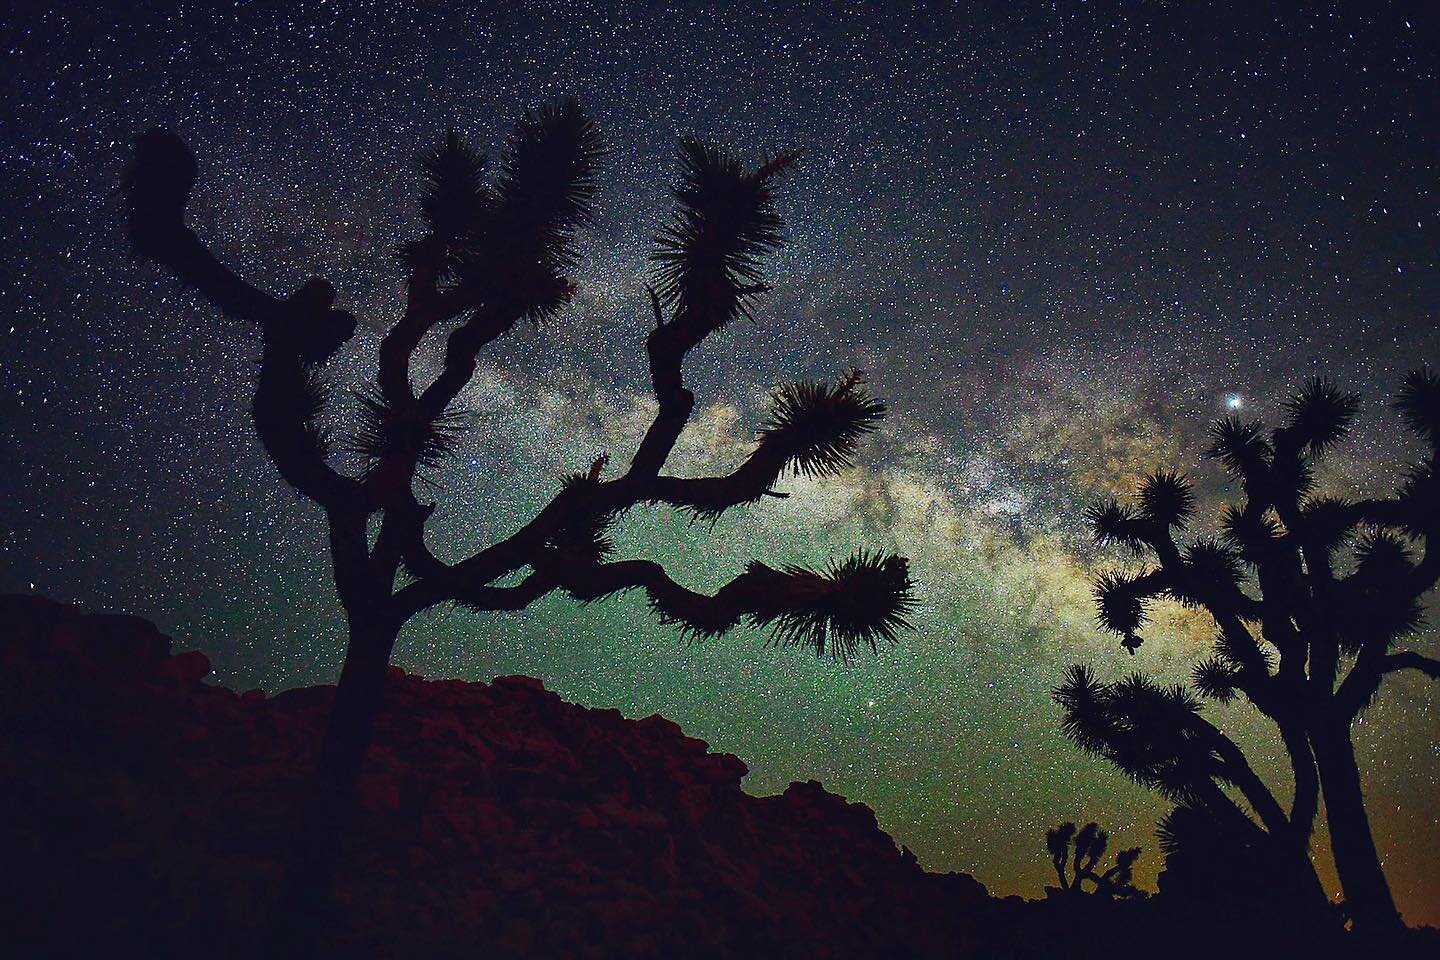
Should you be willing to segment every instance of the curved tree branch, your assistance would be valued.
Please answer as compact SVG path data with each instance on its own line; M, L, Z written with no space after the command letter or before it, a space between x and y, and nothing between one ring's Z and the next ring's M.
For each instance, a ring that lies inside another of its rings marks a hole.
M354 334L355 320L350 314L333 309L334 289L322 280L311 280L285 300L257 289L222 263L184 222L184 214L196 176L196 160L186 144L171 131L156 128L141 136L122 185L129 237L136 252L167 270L228 316L257 324L264 331L261 370L254 401L254 421L263 445L282 476L303 495L333 510L350 500L359 488L355 481L336 472L325 460L324 442L316 422L326 397L312 372Z
M1433 679L1440 679L1440 660L1430 658L1413 651L1407 651L1388 655L1382 660L1380 671L1382 675L1407 669L1416 670Z
M565 591L585 603L632 589L644 589L652 606L663 622L679 626L683 632L707 638L725 634L742 622L771 629L777 643L812 645L818 653L849 659L861 642L875 649L877 637L893 641L897 630L910 627L906 617L913 603L907 565L901 558L860 555L828 571L816 572L796 567L777 569L755 562L711 596L689 589L675 582L658 562L643 560L628 560L581 566L562 564L547 570Z

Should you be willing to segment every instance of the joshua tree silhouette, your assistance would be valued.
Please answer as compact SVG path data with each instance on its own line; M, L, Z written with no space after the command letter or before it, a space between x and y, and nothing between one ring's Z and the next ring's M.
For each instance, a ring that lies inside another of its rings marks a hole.
M1187 809L1203 810L1208 818L1225 826L1225 836L1243 838L1246 845L1261 850L1283 870L1298 893L1294 899L1319 923L1326 919L1324 890L1310 860L1308 841L1314 818L1313 798L1298 790L1291 812L1285 811L1235 743L1200 714L1200 700L1184 687L1162 687L1138 674L1112 684L1098 682L1088 668L1076 664L1054 696L1064 709L1064 730L1082 748L1106 758L1128 776ZM1261 822L1257 823L1225 792L1226 785L1235 787Z
M1236 836L1264 831L1303 884L1319 890L1307 855L1319 794L1323 790L1334 859L1356 929L1382 934L1399 929L1400 921L1371 836L1351 734L1352 723L1375 696L1385 676L1409 668L1440 678L1440 661L1394 647L1421 626L1421 603L1440 575L1440 508L1440 378L1423 369L1408 376L1396 403L1408 426L1428 444L1428 455L1409 470L1395 497L1354 501L1315 493L1315 462L1349 434L1359 397L1314 378L1288 401L1285 425L1271 430L1231 417L1214 425L1210 450L1244 491L1243 502L1225 507L1222 540L1202 539L1183 549L1175 540L1193 515L1195 500L1189 482L1174 473L1154 473L1141 486L1137 507L1105 502L1090 513L1097 537L1158 561L1138 575L1106 574L1095 586L1100 619L1133 654L1152 599L1165 596L1208 612L1218 630L1214 655L1195 666L1192 684L1200 695L1225 703L1240 694L1276 725L1290 758L1295 785L1291 808L1284 811L1233 741L1200 716L1200 699L1182 687L1162 688L1139 674L1113 684L1099 683L1085 666L1073 666L1055 697L1064 710L1065 731L1077 744L1110 760L1128 775L1188 807L1199 808ZM1234 786L1261 823L1258 827L1220 787Z
M605 480L606 456L564 481L555 497L516 533L461 560L442 559L427 546L425 528L434 506L418 499L415 485L454 448L463 424L453 405L475 372L477 354L523 319L539 322L555 315L570 295L578 231L589 223L603 148L595 127L574 100L564 100L521 117L495 171L453 131L423 159L422 235L400 247L407 288L405 310L380 344L376 383L361 395L362 417L349 445L365 462L362 474L348 477L330 464L320 419L328 393L317 371L354 334L355 318L335 307L331 284L314 278L286 298L260 291L220 262L183 221L197 169L194 155L175 133L154 128L139 138L124 184L129 239L138 254L164 267L230 317L259 325L263 346L253 409L257 434L282 477L326 515L336 587L350 627L347 652L289 879L291 910L304 917L324 905L337 836L367 749L393 644L404 622L422 610L447 602L479 610L520 610L557 589L583 602L634 589L644 590L659 620L701 637L724 634L742 622L772 630L775 640L846 658L909 627L912 587L904 558L861 552L823 571L755 563L712 596L689 590L650 559L613 559L608 529L622 513L641 503L665 504L708 518L769 495L786 471L824 477L850 466L858 443L884 417L884 404L869 395L858 372L830 383L803 383L780 388L751 455L729 476L684 479L661 472L695 404L682 379L682 360L707 337L750 311L763 292L762 261L782 245L783 222L775 208L775 189L798 155L783 152L752 170L717 146L684 140L676 212L659 233L650 298L656 325L645 340L657 412L623 473ZM426 337L447 327L443 368L427 386L412 381L411 359Z
M1046 846L1059 881L1059 889L1064 892L1097 896L1107 899L1125 899L1140 896L1141 892L1132 884L1133 868L1141 853L1141 848L1131 848L1117 852L1112 866L1102 872L1097 872L1097 866L1107 850L1109 835L1094 821L1077 830L1075 823L1067 822L1047 831Z
M1164 860L1158 883L1160 894L1178 896L1190 902L1220 905L1232 918L1244 913L1251 928L1267 921L1273 925L1277 918L1294 919L1314 905L1303 900L1304 892L1296 889L1284 863L1274 858L1263 831L1253 830L1253 821L1239 822L1243 830L1235 831L1236 821L1225 823L1214 818L1206 808L1179 805L1158 823L1156 833ZM1333 926L1323 931L1333 934Z

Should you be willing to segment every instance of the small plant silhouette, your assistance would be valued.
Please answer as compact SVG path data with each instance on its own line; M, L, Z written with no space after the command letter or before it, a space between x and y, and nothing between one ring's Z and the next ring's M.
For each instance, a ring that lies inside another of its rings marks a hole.
M1429 448L1390 498L1354 500L1316 493L1315 463L1349 434L1360 398L1320 379L1311 379L1286 403L1287 421L1272 430L1231 417L1214 424L1209 455L1220 461L1245 496L1223 510L1221 539L1176 542L1195 512L1191 483L1176 473L1158 472L1144 480L1135 506L1108 501L1089 513L1097 538L1154 560L1138 574L1106 573L1095 585L1100 620L1134 654L1153 599L1167 597L1208 613L1218 630L1214 653L1194 668L1191 688L1161 686L1138 674L1114 683L1100 683L1086 666L1074 665L1055 695L1064 712L1064 730L1081 748L1105 757L1133 779L1210 818L1233 837L1267 836L1268 851L1289 864L1292 879L1323 904L1324 895L1309 860L1309 843L1322 789L1334 860L1355 927L1384 936L1401 926L1371 833L1350 731L1387 676L1405 669L1440 678L1440 661L1395 646L1420 628L1422 603L1440 574L1440 506L1440 378L1423 369L1408 376L1396 403L1406 423ZM1288 811L1254 771L1238 746L1201 715L1201 697L1225 703L1241 696L1275 725L1289 757L1296 787ZM1250 810L1243 811L1225 790L1233 787Z
M184 222L198 164L186 144L170 130L152 129L139 138L124 184L128 236L136 253L162 266L230 318L258 325L263 343L253 410L257 434L284 481L324 511L336 584L350 629L347 653L318 763L313 801L302 817L287 899L297 917L318 912L327 894L337 840L371 736L391 651L401 627L419 612L446 602L484 611L521 610L556 590L584 603L639 589L660 621L699 637L717 637L744 623L771 630L776 641L843 658L907 629L913 591L905 559L863 551L822 570L754 563L711 596L687 588L651 559L616 559L609 529L635 506L661 503L706 519L770 495L784 474L829 477L850 466L860 441L886 413L857 372L834 384L806 383L779 388L750 456L728 476L688 478L662 472L696 402L681 373L686 354L738 318L750 318L766 286L761 267L784 241L775 190L798 156L783 152L751 170L720 147L687 138L681 145L675 215L658 233L650 298L656 324L644 340L657 412L626 466L607 480L605 455L566 479L549 503L512 535L463 558L442 558L427 542L426 525L434 509L416 490L442 487L438 473L467 425L456 401L475 373L478 354L525 319L540 324L556 315L572 295L579 231L590 223L604 148L594 125L574 100L564 100L522 116L492 173L485 157L452 131L422 161L421 234L398 246L407 289L404 310L380 343L376 379L360 393L360 422L344 444L364 465L358 476L345 475L330 462L331 439L321 421L330 395L320 370L355 332L355 317L335 307L336 291L325 279L311 279L287 297L261 291L222 263ZM443 368L429 383L415 383L411 360L425 339L445 333Z
M1067 822L1047 831L1046 846L1058 878L1060 890L1071 894L1096 896L1106 899L1127 899L1142 896L1142 892L1133 885L1133 867L1143 851L1137 847L1118 851L1110 868L1098 872L1099 863L1107 851L1109 836L1096 822L1090 822L1077 830L1075 823Z

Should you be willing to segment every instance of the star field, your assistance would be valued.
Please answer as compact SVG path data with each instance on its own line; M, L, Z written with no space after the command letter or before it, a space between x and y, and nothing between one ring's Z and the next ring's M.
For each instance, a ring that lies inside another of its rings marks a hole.
M668 511L635 511L619 529L621 554L659 558L682 581L712 589L754 559L818 563L864 545L911 556L923 599L914 636L849 666L769 647L758 632L701 645L679 642L632 597L584 607L554 596L515 616L442 611L410 623L395 661L426 676L538 675L569 699L638 716L659 712L752 766L746 788L765 794L807 777L875 808L881 824L931 868L969 871L998 893L1038 894L1047 877L1043 830L1063 820L1099 819L1121 847L1141 844L1147 885L1160 859L1151 829L1166 805L1063 741L1049 692L1071 661L1182 678L1210 636L1192 613L1171 609L1133 661L1094 622L1088 579L1104 563L1081 523L1084 507L1160 465L1195 472L1210 517L1226 491L1200 456L1207 422L1230 411L1271 419L1303 376L1321 372L1367 396L1355 437L1321 479L1337 490L1388 490L1408 452L1384 403L1410 367L1440 363L1439 30L1421 5L1297 4L1263 12L1135 3L897 5L616 3L402 5L334 2L22 9L4 22L3 225L0 259L0 587L144 615L213 658L217 681L241 688L332 682L344 651L320 515L283 486L256 441L248 414L259 336L217 314L125 251L113 192L134 136L152 122L174 125L200 158L193 227L250 280L278 293L325 275L362 329L329 369L339 388L373 378L376 346L404 302L395 246L417 234L415 156L453 124L478 145L495 145L519 110L559 94L579 95L611 145L574 302L557 322L518 329L488 352L462 399L476 425L441 478L432 545L454 559L514 530L599 452L628 457L652 410L644 364L646 256L667 207L676 138L692 130L752 156L795 145L806 152L780 203L792 240L769 269L776 285L755 321L715 335L686 362L698 409L670 464L681 475L732 468L744 455L772 384L862 366L892 415L851 472L830 482L786 481L789 493L699 527ZM1379 847L1406 920L1440 924L1440 692L1405 675L1390 681L1356 733ZM1271 777L1281 778L1281 752L1249 712L1211 707ZM355 409L341 389L336 427ZM435 372L434 342L416 374Z

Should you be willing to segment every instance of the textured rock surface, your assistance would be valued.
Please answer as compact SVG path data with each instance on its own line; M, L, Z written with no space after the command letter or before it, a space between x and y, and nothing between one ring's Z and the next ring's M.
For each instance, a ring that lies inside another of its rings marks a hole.
M741 792L742 760L715 753L660 716L636 721L566 703L533 678L508 677L487 684L424 680L395 670L362 786L363 809L349 837L338 882L339 917L322 957L809 958L1112 958L1119 952L1202 960L1217 956L1436 957L1440 932L1426 929L1380 945L1322 938L1300 948L1301 933L1285 923L1244 929L1224 889L1114 903L1065 897L1041 901L995 900L969 876L927 874L877 826L872 812L809 783L794 784L781 796L756 798ZM171 654L171 641L143 618L85 613L39 598L0 595L0 957L256 957L253 944L272 912L283 844L293 824L333 687L241 694L202 682L210 666L200 652Z
M755 798L739 789L746 767L657 716L638 721L566 703L533 679L509 676L488 684L428 680L391 670L386 707L362 783L363 809L345 856L338 893L344 921L335 938L336 953L371 956L692 957L696 956L951 957L974 954L980 925L998 907L969 876L927 874L878 827L871 811L804 782L776 797ZM37 598L0 598L0 773L7 872L15 884L13 936L34 951L65 955L214 955L239 951L265 919L279 875L280 852L334 688L240 694L202 682L209 664L201 653L172 654L170 640L141 618L87 614Z

